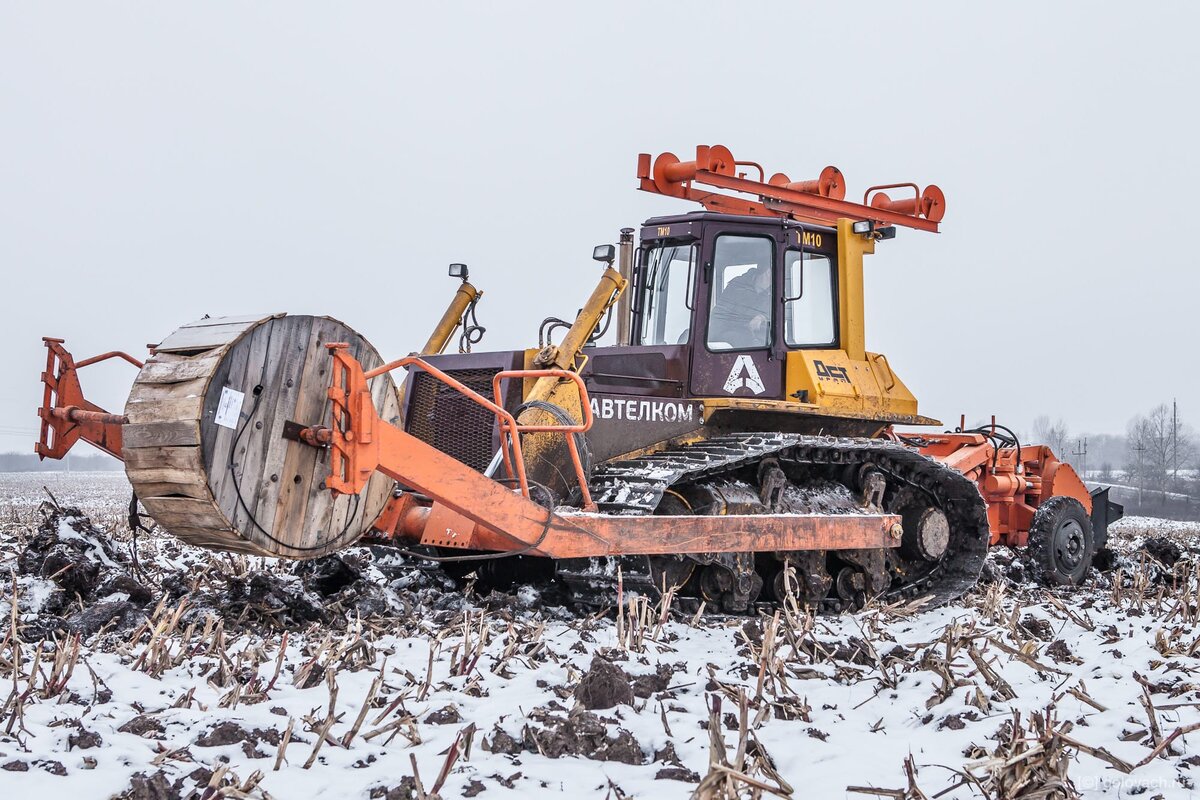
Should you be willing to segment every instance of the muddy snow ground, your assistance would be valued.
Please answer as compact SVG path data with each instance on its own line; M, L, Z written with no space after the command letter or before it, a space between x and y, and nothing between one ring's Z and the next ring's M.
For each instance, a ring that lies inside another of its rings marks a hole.
M1200 773L1199 527L1135 518L1114 531L1115 558L1082 589L1049 591L1026 583L1010 552L994 552L979 590L954 605L931 610L873 607L853 615L815 619L793 608L736 618L668 612L632 597L618 616L560 608L532 587L479 598L381 551L364 548L309 566L203 552L156 533L139 536L136 565L125 521L129 489L119 474L0 475L3 645L0 649L0 793L24 797L512 797L720 797L777 795L799 797L1190 797Z

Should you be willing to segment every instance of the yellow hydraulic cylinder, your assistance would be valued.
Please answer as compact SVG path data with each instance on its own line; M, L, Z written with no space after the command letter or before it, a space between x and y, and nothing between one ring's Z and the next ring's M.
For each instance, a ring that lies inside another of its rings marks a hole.
M539 367L554 367L562 369L574 369L580 353L609 309L619 298L627 286L627 281L618 271L609 266L605 270L599 282L572 325L558 346L549 346L539 354L535 362ZM547 400L560 381L557 377L540 378L528 393L526 400Z
M463 316L471 304L481 298L484 294L467 281L463 281L459 287L446 310L419 354L424 355L436 355L441 354L461 324ZM398 392L400 408L405 408L406 392L408 385L407 381L400 385Z
M422 355L434 355L442 353L450 340L461 325L462 318L471 303L479 299L483 294L467 281L463 281L420 353Z
M533 358L533 366L538 368L581 369L581 352L605 316L624 292L627 282L619 271L609 266L560 343L548 345ZM576 482L563 433L548 432L524 434L522 444L524 460L530 476L561 495L568 492ZM543 406L527 408L518 418L519 424L560 426L570 421L579 422L583 419L582 398L576 383L554 377L538 378L525 395L525 403L546 403L561 410L569 420Z

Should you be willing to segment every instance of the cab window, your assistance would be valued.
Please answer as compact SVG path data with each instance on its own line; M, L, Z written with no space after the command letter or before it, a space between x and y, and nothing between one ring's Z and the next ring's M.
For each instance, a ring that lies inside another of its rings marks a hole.
M707 340L708 348L713 351L759 348L770 345L772 327L774 243L771 239L749 236L723 235L716 239L713 258L712 289Z
M784 326L786 343L791 347L814 347L828 346L836 344L834 273L830 259L827 255L792 250L786 253L785 262Z
M687 344L690 332L691 308L690 293L698 256L698 248L694 245L661 245L648 251L644 262L640 314L639 345L664 345Z

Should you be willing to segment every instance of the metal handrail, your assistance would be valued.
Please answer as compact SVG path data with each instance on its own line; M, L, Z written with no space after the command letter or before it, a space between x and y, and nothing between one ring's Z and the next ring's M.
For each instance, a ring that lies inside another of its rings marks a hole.
M594 509L578 450L572 434L585 432L591 428L594 421L585 383L577 373L561 369L515 370L498 372L493 381L495 403L418 356L408 356L364 372L364 379L370 379L400 368L416 366L435 379L493 413L497 418L501 433L501 452L509 478L516 481L525 499L530 498L520 439L522 433L558 431L564 433L580 484L584 509ZM521 425L502 404L501 384L505 379L555 377L575 382L580 392L583 421L576 425Z
M512 431L517 454L521 454L519 440L521 433L544 432L559 432L563 434L579 483L583 508L588 511L596 510L587 483L587 477L578 450L574 434L586 432L592 428L594 421L585 382L578 373L562 369L548 369L510 370L498 372L493 378L493 387L496 403L502 402L501 386L503 381L514 378L531 378L556 377L573 381L579 390L582 422L572 425L561 424L555 425L522 425L518 423Z

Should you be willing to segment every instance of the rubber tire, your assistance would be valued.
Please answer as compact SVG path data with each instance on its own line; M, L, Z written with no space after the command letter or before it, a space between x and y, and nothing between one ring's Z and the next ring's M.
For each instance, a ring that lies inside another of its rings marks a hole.
M1039 506L1034 515L1027 543L1027 551L1034 568L1035 577L1045 585L1076 586L1083 582L1091 565L1095 553L1094 538L1090 518L1082 504L1074 498L1055 495ZM1063 563L1055 546L1056 535L1064 526L1076 523L1082 533L1083 555L1073 568Z

